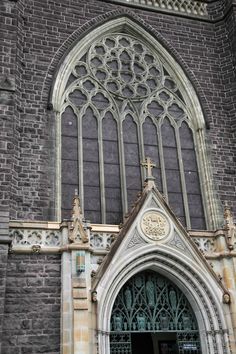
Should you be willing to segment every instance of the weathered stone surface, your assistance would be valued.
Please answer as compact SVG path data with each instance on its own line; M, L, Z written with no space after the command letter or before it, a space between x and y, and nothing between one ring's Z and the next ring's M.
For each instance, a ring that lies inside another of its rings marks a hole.
M5 305L6 285L7 270L8 250L8 245L6 244L0 244L0 354L2 353L1 350L2 343L1 339L3 336L3 325L4 315Z
M209 19L205 21L179 17L134 7L124 6L107 1L102 2L97 0L72 2L68 0L53 2L46 0L41 5L36 0L30 3L3 1L0 5L2 25L0 32L1 43L0 60L1 64L0 78L9 80L8 87L15 87L14 100L10 91L3 91L0 126L1 155L0 164L0 199L5 206L10 205L11 217L23 219L52 219L56 216L54 209L56 176L54 166L56 150L54 146L55 133L54 116L46 109L53 75L57 69L59 61L71 45L73 38L77 40L83 31L81 26L91 20L97 25L113 10L114 17L128 11L140 22L145 21L146 28L160 35L171 55L177 57L198 92L198 96L204 111L205 118L211 129L207 132L215 185L221 201L227 199L235 205L235 157L234 138L236 101L235 76L236 47L235 38L235 9L231 6L223 6L223 2L209 2L208 6Z
M6 297L3 339L3 353L13 353L16 349L15 353L42 353L59 354L60 350L60 281L60 256L32 255L21 255L11 254L9 258L9 265L7 275ZM49 271L53 268L53 272Z

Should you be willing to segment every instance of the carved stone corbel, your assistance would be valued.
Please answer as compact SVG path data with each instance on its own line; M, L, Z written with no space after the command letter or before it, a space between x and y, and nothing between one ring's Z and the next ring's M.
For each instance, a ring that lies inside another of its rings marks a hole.
M224 214L225 226L224 224L225 232L226 243L227 245L229 250L233 250L236 236L236 226L233 221L233 216L230 208L227 202L225 202L224 207Z

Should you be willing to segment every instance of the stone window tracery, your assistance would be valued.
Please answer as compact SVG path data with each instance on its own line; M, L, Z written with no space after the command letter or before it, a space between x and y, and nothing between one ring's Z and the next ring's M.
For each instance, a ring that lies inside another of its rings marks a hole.
M150 156L158 165L154 171L157 187L164 195L175 213L188 228L205 229L205 222L194 142L194 129L191 113L184 101L180 86L168 66L149 45L130 35L121 33L113 33L96 40L84 54L75 61L63 97L63 112L61 117L62 145L62 217L70 217L67 201L72 199L74 189L78 188L86 218L95 223L107 223L116 224L122 221L122 215L126 213L140 190L145 176L140 164L145 156Z

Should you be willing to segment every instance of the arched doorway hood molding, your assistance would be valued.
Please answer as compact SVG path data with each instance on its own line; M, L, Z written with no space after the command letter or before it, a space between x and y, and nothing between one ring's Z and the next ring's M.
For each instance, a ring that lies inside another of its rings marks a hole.
M198 324L201 342L202 353L206 354L221 353L227 354L231 353L228 334L233 335L231 320L226 323L225 318L229 318L229 310L228 305L223 303L223 299L227 291L186 232L167 205L159 192L153 186L151 189L147 186L144 190L102 265L95 276L92 290L97 292L98 308L97 307L98 319L97 326L99 341L100 354L105 352L109 354L109 344L110 318L114 302L120 290L132 276L145 270L153 270L163 275L171 281L186 295L195 314Z

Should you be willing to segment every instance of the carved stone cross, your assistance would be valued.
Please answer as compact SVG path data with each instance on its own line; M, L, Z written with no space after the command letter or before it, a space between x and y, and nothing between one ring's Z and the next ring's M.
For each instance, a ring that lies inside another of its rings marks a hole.
M146 157L144 162L141 162L141 165L144 166L147 171L146 172L146 179L149 180L147 179L151 179L153 180L154 178L152 174L152 168L157 166L153 163L150 157Z

